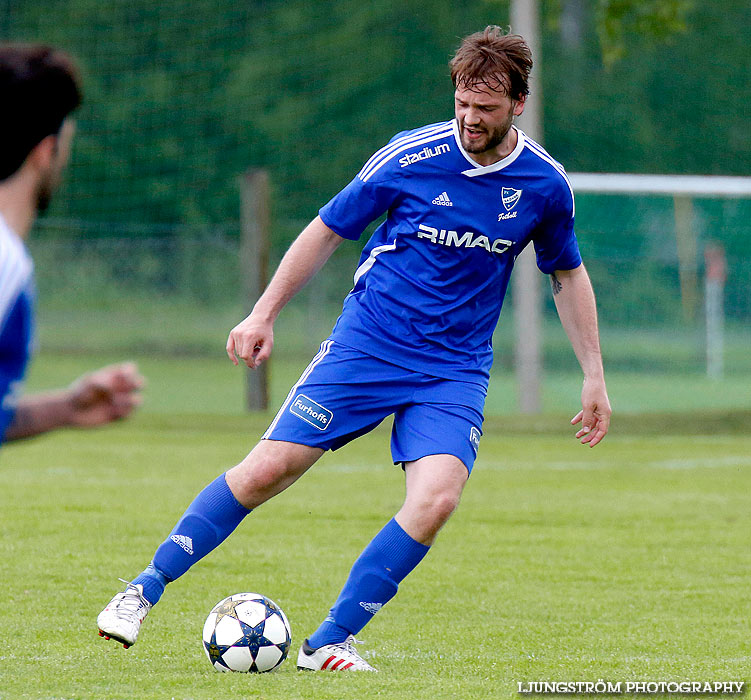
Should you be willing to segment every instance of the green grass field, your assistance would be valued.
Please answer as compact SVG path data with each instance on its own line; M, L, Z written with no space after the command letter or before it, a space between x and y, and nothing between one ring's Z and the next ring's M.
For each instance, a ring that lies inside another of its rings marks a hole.
M660 414L660 396L669 409L692 408L685 402L696 379L644 379L633 388L623 376L610 382L615 404L626 406L606 441L593 451L578 445L566 423L577 401L577 378L554 378L546 403L551 411L532 421L512 416L499 395L513 387L497 377L490 402L499 409L486 423L479 459L458 511L424 562L402 585L400 593L361 634L381 674L301 674L289 659L275 675L220 674L212 670L201 649L201 629L208 610L225 595L248 590L264 593L282 605L293 626L293 658L302 639L313 630L333 602L355 556L402 502L402 472L390 464L386 427L325 458L294 487L250 516L225 544L172 586L146 622L139 643L129 651L96 636L96 615L125 579L140 571L194 494L213 476L242 458L266 426L268 416L243 416L236 369L214 361L163 358L140 362L150 381L145 408L131 421L89 433L66 431L3 448L0 469L0 586L0 700L231 699L514 698L522 681L751 680L751 546L751 414L741 409L723 413L721 388L704 390L714 411ZM45 387L68 381L95 362L91 358L45 356L36 361L30 386ZM299 368L281 365L275 369L275 400ZM724 396L744 389L728 380Z

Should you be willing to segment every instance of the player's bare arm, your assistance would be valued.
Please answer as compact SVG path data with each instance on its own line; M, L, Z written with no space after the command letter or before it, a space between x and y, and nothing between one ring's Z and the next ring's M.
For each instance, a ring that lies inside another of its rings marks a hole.
M551 276L551 285L558 314L571 343L584 375L584 382L582 392L582 410L570 421L574 425L581 423L581 428L575 435L583 443L593 447L605 437L609 429L611 410L606 388L600 347L595 298L589 277L583 264L572 270L557 270Z
M253 370L269 357L273 347L273 325L278 315L284 307L320 269L343 240L317 216L301 233L287 251L267 288L256 303L251 313L229 333L226 350L230 360L237 366L239 357Z
M19 400L13 421L7 431L5 439L9 441L32 437L62 427L94 427L127 417L141 402L140 391L145 382L132 362L104 367L80 378L67 389L23 397Z

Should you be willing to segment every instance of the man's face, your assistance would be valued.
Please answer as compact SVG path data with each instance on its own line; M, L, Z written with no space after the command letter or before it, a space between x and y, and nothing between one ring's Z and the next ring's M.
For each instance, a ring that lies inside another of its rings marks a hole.
M69 160L72 141L75 130L75 122L68 118L63 124L59 133L55 138L55 147L47 166L39 179L37 190L37 211L44 212L48 207L52 197L61 182L63 172Z
M459 85L455 92L455 114L458 124L462 146L468 153L479 154L494 151L504 140L512 124L514 116L520 115L524 108L524 101L512 100L507 94L502 84L494 88L482 82L472 85Z

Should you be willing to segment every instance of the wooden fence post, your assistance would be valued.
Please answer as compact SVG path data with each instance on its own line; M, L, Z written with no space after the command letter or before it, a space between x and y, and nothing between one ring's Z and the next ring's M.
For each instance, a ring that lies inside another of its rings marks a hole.
M261 169L250 169L241 178L241 248L240 252L242 291L247 314L265 289L267 282L269 249L270 245L270 192L268 171ZM270 360L266 360L260 367L254 370L246 369L246 406L248 411L266 411L269 405L269 390L268 381Z

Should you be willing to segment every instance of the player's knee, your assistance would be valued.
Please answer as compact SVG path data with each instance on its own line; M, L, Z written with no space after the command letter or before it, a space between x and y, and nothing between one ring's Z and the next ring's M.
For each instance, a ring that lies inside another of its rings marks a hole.
M247 508L251 509L257 507L289 486L307 470L322 454L324 450L290 443L262 440L243 461L227 472L227 482L238 501Z
M436 496L432 505L434 520L437 523L443 524L449 519L459 505L460 494L450 491L446 491Z
M458 506L460 495L451 490L448 489L427 494L412 505L419 513L420 519L426 524L430 524L435 528L440 528L450 517Z
M291 467L285 461L268 455L251 452L244 460L228 472L227 480L236 498L245 506L250 508L257 507L287 486L291 476Z

